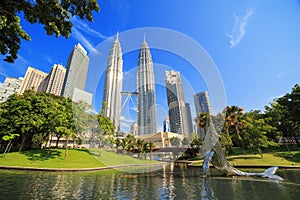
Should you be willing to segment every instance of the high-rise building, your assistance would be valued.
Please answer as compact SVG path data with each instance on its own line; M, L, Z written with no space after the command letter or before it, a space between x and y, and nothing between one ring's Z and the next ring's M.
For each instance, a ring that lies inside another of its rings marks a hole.
M144 39L139 52L138 68L137 75L137 87L138 95L137 99L138 103L137 109L138 133L140 135L148 134L156 132L156 101L155 86L154 77L153 64L151 55L150 50L147 43L145 39Z
M75 45L69 56L67 63L66 69L66 73L62 89L61 96L73 98L74 92L74 88L77 88L81 90L84 90L86 82L87 72L88 72L89 58L86 51L79 42L77 45Z
M180 74L179 72L176 72L172 70L170 71L166 71L165 73L166 79L166 83L167 95L169 111L170 125L171 132L181 134L187 134L189 133L187 116L186 111L184 96L181 79Z
M117 36L110 50L106 72L106 74L104 86L103 99L103 104L105 101L106 105L107 106L103 106L104 111L104 115L110 118L118 131L120 128L120 124L121 102L122 79L122 67L123 63L122 56L122 52L119 40L117 34Z
M194 100L196 112L197 117L199 113L208 113L210 115L212 114L210 102L208 92L206 91L201 91L203 92L196 93L194 96ZM205 136L204 130L197 125L196 124L197 128L197 132L201 137L202 138L206 137Z
M7 77L6 78L0 89L0 103L5 102L8 98L11 95L18 92L20 87L23 80L23 78L15 79L17 78Z
M192 133L193 131L193 123L191 114L191 110L190 105L189 103L185 103L186 111L188 126L188 133Z
M163 125L163 132L170 132L170 124L169 117L168 117L164 120Z
M30 89L34 91L37 91L41 84L47 76L48 74L39 70L29 66L27 70L23 81L20 87L18 94L23 94L25 91Z
M42 82L38 90L39 91L47 92L53 94L60 96L63 84L65 78L66 70L63 66L59 64L55 64L54 66L53 64L51 71L47 77Z
M203 92L196 93L194 96L194 100L196 112L197 116L200 112L203 113L207 113L211 114L212 113L211 111L211 107L208 93L207 91L203 91Z

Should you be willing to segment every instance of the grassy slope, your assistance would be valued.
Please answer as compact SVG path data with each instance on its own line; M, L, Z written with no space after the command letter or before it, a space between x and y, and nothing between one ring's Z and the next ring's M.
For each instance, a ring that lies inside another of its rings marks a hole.
M116 154L112 152L101 151L101 156L99 156L99 149L93 149L89 150L83 149L70 149L68 152L68 156L66 160L64 158L65 149L51 149L49 155L46 150L35 150L20 152L15 152L4 155L0 155L0 165L5 166L22 166L26 167L49 168L91 168L98 167L119 165L126 164L154 164L158 163L157 161L143 160L137 159L130 156Z
M144 160L138 159L127 155L112 153L114 152L110 152L103 150L101 150L101 156L99 156L99 149L89 149L89 152L93 155L95 155L98 160L108 166L113 166L127 164L156 164L160 163L160 162L152 160Z
M292 151L291 153L287 152L267 153L263 154L263 158L260 157L260 155L256 154L239 155L235 156L230 156L227 158L228 160L233 166L238 165L247 165L251 166L251 165L272 166L300 166L300 152L298 151ZM198 162L193 164L194 165L202 165L202 161Z

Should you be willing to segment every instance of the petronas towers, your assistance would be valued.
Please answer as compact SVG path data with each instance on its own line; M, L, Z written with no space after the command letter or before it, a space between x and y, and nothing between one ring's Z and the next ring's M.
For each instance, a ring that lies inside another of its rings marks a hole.
M138 132L139 135L142 135L156 132L156 102L155 87L153 65L150 50L144 38L144 40L140 49L139 55L137 77L138 106L137 110ZM119 40L117 36L111 48L109 56L108 61L104 86L103 101L106 105L103 106L104 111L104 115L110 118L116 127L116 131L120 129L121 98L122 84L122 77L123 79L122 71L123 63L122 56L122 52Z
M120 129L120 121L121 105L121 101L122 79L123 78L122 71L123 63L122 56L122 52L119 40L117 34L117 36L111 48L109 56L108 61L104 86L103 100L106 104L107 105L103 105L104 112L104 116L105 116L109 117L115 126L117 131L118 130Z
M138 64L137 79L138 103L138 119L137 117L138 125L138 135L142 135L150 133L156 133L156 102L155 87L154 76L153 65L150 50L144 38L144 40L140 48Z

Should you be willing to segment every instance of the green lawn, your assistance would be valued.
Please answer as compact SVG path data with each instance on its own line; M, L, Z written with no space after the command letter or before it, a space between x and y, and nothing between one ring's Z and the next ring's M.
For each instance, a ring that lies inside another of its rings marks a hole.
M102 149L101 152L101 156L99 156L100 152L100 150L98 149L88 149L90 153L96 157L99 161L108 166L124 165L129 164L157 164L162 163L157 161L151 160L144 160L132 157L132 156L125 155L121 154L117 154L113 152L109 152Z
M0 153L0 166L22 166L26 167L47 168L90 168L108 166L112 166L126 164L157 164L160 162L147 160L142 160L126 155L120 155L113 152L108 152L101 149L101 157L99 154L100 149L69 149L68 156L66 160L64 159L65 149L50 149L49 154L47 149L44 150L32 150L28 151L18 152L9 153L4 155Z
M268 166L300 166L300 151L292 151L290 152L283 152L269 153L265 153L263 154L263 158L261 158L259 154L258 154L236 155L227 157L228 161L234 166L239 165L246 165L250 166L252 165L257 166L255 165ZM202 165L202 161L197 162L192 165Z
M15 152L4 155L0 155L0 165L9 166L21 166L28 167L51 168L83 168L100 167L105 166L94 157L90 155L89 152L84 149L69 149L67 159L64 159L65 149L50 149L49 154L47 150L34 150L19 152Z

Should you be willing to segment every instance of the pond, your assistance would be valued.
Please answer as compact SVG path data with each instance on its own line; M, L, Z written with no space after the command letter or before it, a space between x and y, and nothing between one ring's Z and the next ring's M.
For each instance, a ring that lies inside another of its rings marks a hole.
M281 182L264 179L242 177L230 178L220 176L212 170L212 174L206 179L201 177L201 168L192 167L182 164L169 164L158 170L138 173L131 173L115 170L108 170L93 172L78 172L74 173L68 172L63 173L45 172L14 171L8 170L0 170L0 178L1 182L0 193L0 199L123 199L186 199L257 199L273 199L299 199L300 195L300 170L280 170L276 173L286 180Z

